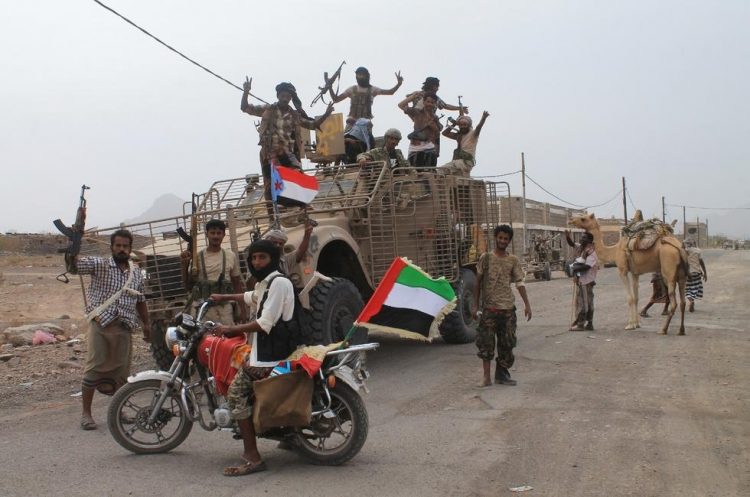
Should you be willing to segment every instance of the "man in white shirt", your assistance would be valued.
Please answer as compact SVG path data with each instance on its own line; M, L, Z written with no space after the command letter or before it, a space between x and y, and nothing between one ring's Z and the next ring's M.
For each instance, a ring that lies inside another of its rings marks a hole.
M294 313L294 291L291 281L279 271L280 251L270 240L258 240L251 245L249 251L249 270L258 282L253 291L233 295L215 294L210 297L220 302L230 300L242 302L250 307L256 318L246 324L216 326L213 331L215 335L231 337L245 333L251 346L251 352L246 358L242 369L237 372L229 388L227 399L233 417L237 420L243 441L244 449L242 456L244 463L234 467L227 467L224 471L224 476L239 476L267 470L267 468L257 449L255 430L250 416L251 412L248 402L253 382L267 377L275 366L294 352L295 346L285 327L279 326L280 321L290 321Z

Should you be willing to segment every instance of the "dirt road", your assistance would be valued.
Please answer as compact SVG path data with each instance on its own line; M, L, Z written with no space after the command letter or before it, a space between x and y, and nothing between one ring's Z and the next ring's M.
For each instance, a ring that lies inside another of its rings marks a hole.
M614 269L602 270L596 290L596 332L566 332L572 283L559 272L551 282L534 281L527 284L535 316L531 322L520 324L516 363L511 374L520 381L517 387L475 388L481 368L473 346L428 345L381 338L383 346L369 358L371 394L366 398L371 422L368 440L360 454L348 464L339 468L310 467L293 454L276 449L270 441L259 442L270 471L233 480L220 475L221 467L236 462L241 446L226 433L204 432L196 427L183 445L168 455L133 456L117 445L105 429L87 433L78 430L79 399L68 396L77 379L75 371L40 376L32 386L22 387L9 366L0 362L0 495L141 496L159 494L233 496L237 495L416 496L495 496L518 495L508 489L525 485L534 487L520 496L750 496L750 337L747 324L750 319L750 251L706 251L709 276L705 298L686 319L687 337L677 337L674 323L669 336L656 335L661 318L645 319L641 329L625 332L626 300ZM0 267L6 277L0 289L0 308L18 304L7 287L18 277L12 268ZM46 321L70 310L47 308L47 315L27 308L27 313ZM103 422L107 398L95 398L95 416ZM67 288L67 308L80 309L80 296ZM642 300L649 296L646 276L641 285ZM39 351L37 357L56 353Z

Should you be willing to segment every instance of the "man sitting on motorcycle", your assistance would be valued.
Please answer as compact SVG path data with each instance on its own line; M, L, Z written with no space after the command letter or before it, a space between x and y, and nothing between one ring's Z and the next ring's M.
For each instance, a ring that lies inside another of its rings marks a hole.
M242 456L244 463L238 466L225 468L223 475L228 476L239 476L266 470L267 466L258 452L249 403L253 381L266 378L277 364L289 356L294 350L294 346L281 328L276 326L280 320L287 321L293 318L294 306L294 291L291 281L279 272L280 252L274 244L267 240L257 240L249 247L248 266L251 274L258 282L253 290L243 294L223 295L218 294L212 295L211 299L221 302L231 300L247 304L255 314L255 319L246 324L216 326L213 331L215 335L231 337L246 333L251 349L242 368L238 371L229 388L227 400L233 416L237 421L243 441L244 449Z

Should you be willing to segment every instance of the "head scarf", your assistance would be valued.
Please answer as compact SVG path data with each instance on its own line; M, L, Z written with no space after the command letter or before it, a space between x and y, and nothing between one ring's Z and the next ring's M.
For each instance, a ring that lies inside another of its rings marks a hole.
M355 138L361 141L366 144L368 151L371 147L369 127L370 123L370 120L365 118L358 118L353 124L350 130L346 134Z
M248 268L253 277L255 277L256 281L261 281L273 272L279 270L280 251L271 241L262 239L256 241L251 244L248 250ZM252 255L255 253L262 253L266 253L271 257L271 261L266 267L256 270L252 264Z
M263 237L264 240L277 239L287 243L288 237L283 230L276 229L272 229L267 232Z

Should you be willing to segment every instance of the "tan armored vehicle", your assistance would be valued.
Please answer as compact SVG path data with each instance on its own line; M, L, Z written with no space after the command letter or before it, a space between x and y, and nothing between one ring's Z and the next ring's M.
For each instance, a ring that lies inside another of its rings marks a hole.
M289 277L301 289L301 300L312 312L315 337L325 344L343 338L395 257L405 256L434 277L444 276L456 286L459 302L456 310L443 321L439 331L447 343L464 343L473 339L473 325L470 308L476 284L475 265L480 254L491 247L493 230L499 219L499 196L509 196L509 185L445 175L433 169L391 168L382 161L365 165L344 165L320 167L307 173L316 175L320 187L319 192L307 209L280 207L279 223L289 237L285 252L293 251L303 238L305 218L309 217L318 223L310 239L308 252ZM175 232L180 227L189 232L191 224L189 203L183 216L124 226L135 235L134 247L146 276L147 298L154 325L153 351L158 363L163 367L171 363L171 352L166 350L161 337L168 321L186 305L188 293L182 284L179 255L188 245ZM206 193L197 197L197 209L192 221L198 226L197 249L205 247L203 225L211 218L223 219L228 226L224 244L240 255L242 270L246 272L244 251L252 241L263 235L273 223L270 204L264 201L262 180L256 175L215 182ZM86 232L81 253L108 253L108 235L118 227Z

